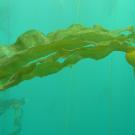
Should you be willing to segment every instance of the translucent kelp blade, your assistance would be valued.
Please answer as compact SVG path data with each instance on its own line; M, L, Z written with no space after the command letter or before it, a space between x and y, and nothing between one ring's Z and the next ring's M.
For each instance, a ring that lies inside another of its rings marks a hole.
M131 45L135 43L135 34L134 27L131 26L127 28L119 30L112 31L105 28L99 25L95 25L92 27L86 27L79 24L75 24L65 29L59 30L55 32L52 32L46 35L40 32L35 30L31 30L25 33L18 37L15 43L11 45L7 46L0 46L0 90L4 90L11 87L16 85L25 80L29 80L36 76L41 77L50 75L59 71L68 66L70 66L85 58L91 58L97 60L101 59L107 56L114 51L121 51L126 53L126 58L129 64L135 68L135 46ZM122 33L127 32L127 35Z

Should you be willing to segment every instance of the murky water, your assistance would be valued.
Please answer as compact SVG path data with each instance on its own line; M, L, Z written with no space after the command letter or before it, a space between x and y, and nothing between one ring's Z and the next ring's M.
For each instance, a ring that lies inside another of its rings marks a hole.
M135 123L135 78L131 66L126 62L124 53L118 52L114 52L106 58L97 61L90 59L85 59L70 67L65 68L59 72L55 74L42 78L37 77L29 81L25 81L14 87L10 88L5 91L0 93L0 135L135 135L135 129L134 127ZM0 0L0 44L8 45L14 43L19 35L30 29L36 29L47 34L47 33L68 27L73 24L81 24L87 26L91 26L95 24L99 24L109 29L113 29L124 28L130 25L135 25L135 7L134 9L135 1L133 0L57 0Z

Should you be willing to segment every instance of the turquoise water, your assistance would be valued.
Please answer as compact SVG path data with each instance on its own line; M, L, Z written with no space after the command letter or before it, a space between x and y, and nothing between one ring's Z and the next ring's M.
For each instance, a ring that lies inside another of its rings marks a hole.
M1 102L0 109L5 107L4 111L0 113L0 135L16 135L135 135L135 89L135 80L131 66L126 62L124 53L114 52L110 55L102 60L97 61L89 59L83 60L71 67L66 68L58 73L42 78L35 78L29 81L25 81L18 85L0 93ZM114 29L122 28L131 25L135 25L135 9L134 7L135 1L133 0L58 0L0 0L0 43L5 44L14 43L17 37L27 30L36 29L45 33L55 31L59 29L68 27L72 24L80 23L86 26L90 26L94 24L100 24L107 28ZM15 114L14 110L10 106L6 101L9 101L13 99L20 101L23 97L26 103L21 106L22 112ZM14 125L14 120L16 117L20 120L18 124ZM17 131L19 132L13 132L13 130Z

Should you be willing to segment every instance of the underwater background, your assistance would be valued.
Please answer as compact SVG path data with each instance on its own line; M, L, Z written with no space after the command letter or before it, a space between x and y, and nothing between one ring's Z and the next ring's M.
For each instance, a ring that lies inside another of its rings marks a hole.
M18 85L0 93L0 135L135 135L135 78L131 66L126 62L124 53L120 52L114 52L106 58L97 61L90 59L85 59L70 67L65 68L59 72L55 74L42 78L37 77L31 80L22 82ZM19 35L30 29L36 29L47 34L47 33L68 27L73 24L82 24L86 26L91 26L95 24L99 24L109 29L113 29L124 28L130 25L135 25L135 7L134 9L135 1L133 0L0 0L0 44L4 44L6 45L14 43Z

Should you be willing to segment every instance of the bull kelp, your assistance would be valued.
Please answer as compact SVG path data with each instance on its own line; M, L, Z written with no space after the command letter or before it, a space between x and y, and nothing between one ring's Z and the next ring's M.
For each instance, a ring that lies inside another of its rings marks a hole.
M86 27L79 24L74 24L66 29L62 29L55 32L50 33L46 35L40 32L35 30L31 30L25 33L18 37L15 43L8 46L2 45L0 47L0 90L4 90L8 88L18 84L24 80L29 80L36 76L41 77L50 75L59 71L66 67L74 64L83 59L87 58L91 58L97 60L101 59L107 56L114 51L121 51L125 53L127 62L135 69L135 28L132 26L123 29L115 30L109 30L99 25L95 25L91 27Z

